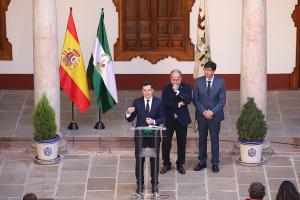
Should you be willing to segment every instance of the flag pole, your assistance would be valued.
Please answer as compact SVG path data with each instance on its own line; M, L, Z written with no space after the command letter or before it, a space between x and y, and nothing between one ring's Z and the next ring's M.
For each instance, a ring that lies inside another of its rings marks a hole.
M70 130L76 130L80 128L78 126L74 119L74 104L72 101L72 120L69 125L68 128Z
M99 114L98 123L97 121L94 127L94 128L100 130L105 129L104 123L101 121L101 110L99 107Z
M72 100L72 119L68 127L69 130L76 130L80 128L78 126L74 119L74 104ZM70 13L72 16L72 7L70 7Z
M90 58L88 67L87 72L89 78L91 82L91 86L95 93L97 97L97 105L99 109L99 118L94 127L96 129L100 130L106 128L101 120L101 112L103 111L104 113L110 109L118 102L114 71L112 65L112 60L109 48L104 22L104 10L102 7L101 11L100 20L98 25L96 38L95 45Z

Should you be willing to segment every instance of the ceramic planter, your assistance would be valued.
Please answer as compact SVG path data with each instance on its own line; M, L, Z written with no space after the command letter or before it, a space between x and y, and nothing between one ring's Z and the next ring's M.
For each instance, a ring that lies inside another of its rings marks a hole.
M241 160L241 162L246 163L260 163L262 159L261 154L262 156L262 147L263 141L246 141L248 142L243 141L239 141Z
M60 141L61 138L60 137L56 137L56 138L48 140L39 140L35 139L36 143L37 154L37 158L41 160L53 160L57 158L58 156L58 145Z

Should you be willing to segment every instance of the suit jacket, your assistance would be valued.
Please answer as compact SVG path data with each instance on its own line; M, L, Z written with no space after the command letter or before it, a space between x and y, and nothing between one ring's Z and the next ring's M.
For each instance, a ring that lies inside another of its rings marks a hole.
M175 115L176 113L179 124L184 126L190 124L191 122L191 118L189 113L188 106L192 101L192 91L191 87L187 84L183 83L181 83L179 87L179 91L180 91L178 95L174 92L172 88L172 84L169 84L163 88L162 95L162 99L165 111L165 122L166 126L170 126L173 122L174 118L174 113ZM178 105L180 101L183 101L186 105L179 108Z
M214 79L211 87L210 94L208 97L207 92L206 77L204 76L200 77L196 79L194 91L193 96L193 104L194 104L196 108L198 113L196 114L197 120L205 120L205 119L202 113L206 110L208 109L212 111L213 112L213 116L212 120L216 121L217 122L224 120L224 114L223 107L225 106L226 100L226 94L225 83L224 79L221 78L215 75L214 74Z
M127 118L125 119L129 122L132 122L137 116L136 126L139 127L144 126L148 126L148 124L146 122L146 118L149 117L155 120L155 124L153 125L157 125L157 126L164 123L164 113L163 108L161 104L161 100L158 98L153 96L150 112L150 114L148 115L146 114L146 110L145 106L144 97L140 97L134 100L132 106L135 107L135 111Z

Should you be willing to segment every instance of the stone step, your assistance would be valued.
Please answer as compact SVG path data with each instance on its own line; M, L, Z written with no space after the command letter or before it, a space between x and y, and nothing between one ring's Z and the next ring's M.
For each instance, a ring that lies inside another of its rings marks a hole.
M134 143L132 137L94 137L84 138L68 137L64 138L63 142L60 146L60 152L63 153L65 152L73 154L77 153L80 154L93 154L109 152L110 153L122 153L120 154L133 153L134 151ZM299 144L295 143L296 140L289 138L283 138L281 139L269 139L270 147L263 150L264 153L270 155L300 155L300 148ZM0 138L0 153L8 153L21 154L28 153L35 154L35 149L32 147L33 141L28 139L4 138ZM230 140L220 139L220 150L221 154L232 154L239 155L239 150L236 146L235 140ZM186 150L187 154L198 154L198 137L187 137L187 148ZM172 145L172 154L177 152L176 138L173 138ZM208 140L208 152L210 152L210 143Z

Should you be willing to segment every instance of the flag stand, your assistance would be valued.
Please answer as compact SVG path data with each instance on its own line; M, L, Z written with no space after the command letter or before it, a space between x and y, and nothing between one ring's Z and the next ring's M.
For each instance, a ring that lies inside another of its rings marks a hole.
M97 121L94 127L94 129L96 129L100 130L105 129L104 123L102 122L101 121L101 111L99 108L99 118L98 123Z
M74 120L74 104L72 101L72 120L69 125L68 128L70 130L75 130L79 129L79 128L77 124Z

